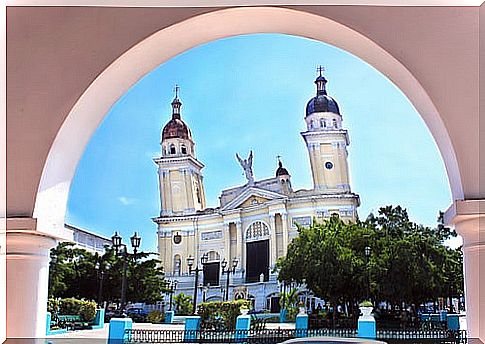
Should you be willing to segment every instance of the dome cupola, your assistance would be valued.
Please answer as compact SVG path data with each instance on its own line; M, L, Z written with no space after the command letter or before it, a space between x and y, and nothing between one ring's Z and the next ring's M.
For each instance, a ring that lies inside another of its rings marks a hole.
M182 104L178 97L178 92L179 88L177 85L175 88L175 97L171 104L172 106L172 117L170 121L166 124L162 131L162 141L167 139L174 138L186 139L191 140L191 134L190 130L186 124L181 120L181 110Z
M278 167L276 171L276 177L283 176L288 176L290 175L287 169L283 167L281 160L280 161L278 157Z
M326 89L327 80L322 74L324 67L319 67L319 76L316 78L315 83L317 88L317 92L316 96L311 99L307 104L306 109L306 116L310 115L317 112L332 112L330 113L340 114L338 105L336 101L332 97L328 96Z

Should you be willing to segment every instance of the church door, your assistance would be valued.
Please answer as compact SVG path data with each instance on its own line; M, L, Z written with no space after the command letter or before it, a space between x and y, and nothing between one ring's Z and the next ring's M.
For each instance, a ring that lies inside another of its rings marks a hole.
M269 281L269 240L258 241L250 242L246 244L246 282L250 283L253 282L260 282L260 275L263 274L264 276L264 281Z
M220 263L218 262L212 262L204 265L203 270L203 283L206 287L207 285L214 286L218 286L219 284L220 268Z

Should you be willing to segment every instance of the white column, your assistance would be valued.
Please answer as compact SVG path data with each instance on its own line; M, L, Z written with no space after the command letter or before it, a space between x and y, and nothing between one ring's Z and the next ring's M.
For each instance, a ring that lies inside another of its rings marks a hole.
M269 215L270 221L270 227L271 225L270 232L270 256L271 258L270 263L270 267L273 268L276 263L277 257L277 252L276 231L276 221L275 214L271 214Z
M6 257L7 265L7 277L6 281L7 289L7 337L12 338L22 337L27 338L42 338L46 336L46 321L48 290L49 258L49 250L56 245L56 240L48 235L31 230L9 229L7 231L7 253ZM36 220L30 219L34 224Z
M282 221L283 237L283 255L286 255L287 251L287 248L289 241L288 222L288 218L287 214L281 214Z
M445 222L454 224L456 230L463 238L464 267L465 287L466 315L468 337L474 343L478 339L485 344L485 200L473 200L469 201L456 201L447 211L445 215Z

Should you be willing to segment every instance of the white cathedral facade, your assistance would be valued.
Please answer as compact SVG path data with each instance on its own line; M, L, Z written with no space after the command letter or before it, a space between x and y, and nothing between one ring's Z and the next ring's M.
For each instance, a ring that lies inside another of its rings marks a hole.
M227 293L229 299L242 298L252 299L256 310L267 309L274 312L279 310L278 297L280 287L273 269L278 258L286 254L288 244L298 234L296 225L309 226L314 221L322 221L335 213L345 220L355 221L360 200L358 195L352 192L349 184L348 151L349 139L347 130L342 127L342 117L337 103L326 91L327 80L320 74L315 80L316 94L307 104L304 118L308 129L301 133L308 151L314 187L309 190L293 190L290 173L280 161L274 176L260 180L254 180L252 169L253 153L246 159L237 157L246 174L247 184L222 190L219 205L209 209L206 204L202 170L204 166L196 157L195 146L190 129L181 117L181 103L176 92L172 105L172 117L162 130L161 156L153 160L158 167L161 208L160 215L152 220L158 225L158 250L167 278L178 282L176 292L192 296L194 292L195 275L189 273L189 262L194 269L197 263L201 269L198 280L197 297L198 302L225 299L227 279L229 275L229 289ZM234 262L238 262L234 272L222 274L222 266L232 267ZM204 256L204 265L200 263Z

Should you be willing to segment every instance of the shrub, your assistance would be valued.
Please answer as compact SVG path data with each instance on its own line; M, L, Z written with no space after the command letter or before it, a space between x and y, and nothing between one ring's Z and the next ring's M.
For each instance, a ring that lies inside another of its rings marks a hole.
M147 322L155 324L159 324L164 322L164 319L165 317L163 313L157 310L153 310L155 311L151 311L147 316Z
M81 304L79 313L83 319L85 321L89 322L93 321L96 315L96 310L97 306L96 302L90 301L81 301Z
M222 321L222 322L226 330L231 330L235 328L236 320L237 316L240 315L240 308L250 308L251 304L250 300L234 300L236 301L216 302L210 302L202 303L198 305L198 314L201 318L201 327L208 329L212 329L218 321Z
M53 314L57 313L60 315L80 315L84 321L89 322L95 319L97 305L94 301L79 300L75 298L68 298L64 299L48 299L48 310Z
M47 310L53 315L58 314L59 312L60 303L60 299L49 298L48 301Z
M362 302L359 305L359 307L373 307L373 305L371 301L366 300Z

